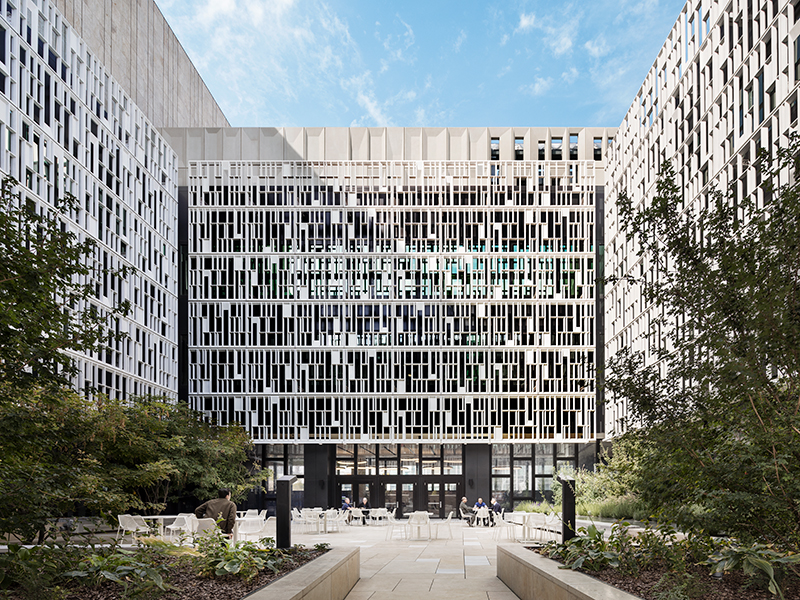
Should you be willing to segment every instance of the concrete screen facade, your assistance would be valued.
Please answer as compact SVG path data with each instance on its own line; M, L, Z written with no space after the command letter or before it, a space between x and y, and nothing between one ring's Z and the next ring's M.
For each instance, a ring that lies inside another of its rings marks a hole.
M718 2L718 1L687 2L616 134L608 153L608 201L605 208L607 272L634 282L639 277L658 277L646 257L637 258L636 249L627 244L618 227L615 201L620 191L627 190L635 206L648 201L655 193L656 176L663 162L671 160L685 194L687 209L706 207L711 190L734 188L739 199L751 194L762 207L764 191L758 185L756 169L750 167L760 147L772 151L777 143L786 147L789 133L797 131L797 99L800 76L800 3L778 0ZM622 281L608 288L605 308L607 355L611 356L625 347L646 353L648 361L654 360L646 334L663 340L663 331L651 331L649 315L652 307L643 306L639 287ZM612 435L625 431L628 411L623 399L606 397L607 432Z
M372 503L444 512L463 495L497 496L505 505L546 496L559 466L593 465L599 440L625 430L625 402L601 396L604 355L628 346L646 350L647 311L635 286L602 284L604 273L651 276L646 256L640 262L618 232L614 200L625 189L638 204L651 198L659 165L673 160L691 205L704 203L710 184L735 185L739 194L760 194L750 162L759 148L769 148L797 129L797 83L800 78L800 6L785 0L688 1L619 128L231 128L153 1L0 0L0 171L18 179L21 193L44 211L67 191L82 201L68 226L99 241L95 265L135 267L136 273L121 281L96 281L100 310L128 298L135 311L118 325L130 338L96 355L78 356L81 374L75 386L122 397L151 392L185 400L218 422L239 422L252 434L265 467L302 477L307 505L337 505L341 496L370 496Z

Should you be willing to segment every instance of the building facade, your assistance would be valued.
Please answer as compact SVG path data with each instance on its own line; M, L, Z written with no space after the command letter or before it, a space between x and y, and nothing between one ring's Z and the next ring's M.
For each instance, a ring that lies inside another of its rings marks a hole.
M594 464L599 440L625 430L625 399L602 398L603 357L625 347L646 350L650 313L635 285L618 283L604 290L604 276L655 277L645 257L640 260L618 231L615 198L625 189L638 204L652 197L657 171L666 160L674 163L690 205L703 205L713 184L735 187L740 195L761 194L750 164L759 148L771 148L797 129L797 82L800 77L800 6L787 0L688 0L619 128L231 128L153 1L110 4L101 0L0 0L0 172L18 179L21 194L44 212L67 192L82 202L67 226L99 243L93 262L99 268L134 267L126 280L96 277L96 306L102 311L127 298L135 310L115 325L129 337L96 355L80 355L78 387L123 398L148 393L183 399L219 423L240 422L253 436L263 463L275 473L299 475L306 505L337 505L342 495L370 497L372 503L449 513L460 497L497 496L507 506L548 495L558 467Z
M16 178L21 198L43 213L67 193L78 198L80 208L69 215L65 225L75 231L81 241L90 237L97 241L96 252L91 259L96 296L91 303L102 313L124 300L131 301L132 313L109 326L128 335L129 339L111 344L101 352L75 356L80 372L74 386L90 393L101 393L120 398L151 393L177 398L178 366L177 243L178 239L177 158L152 123L151 116L139 108L126 89L122 87L61 12L48 0L0 0L0 174ZM125 265L135 271L125 279L102 275L102 269L119 269ZM92 2L83 3L91 11Z
M605 209L607 273L617 276L619 283L608 287L605 308L607 357L627 347L644 353L649 361L656 360L647 335L662 341L664 332L651 325L653 307L645 306L636 279L659 277L646 257L639 257L618 227L615 201L621 191L627 191L635 207L648 201L655 193L656 176L664 161L671 161L685 195L687 209L707 208L712 189L734 189L737 198L753 197L762 208L765 191L759 187L758 174L751 164L760 148L774 151L776 144L787 147L789 133L797 132L797 99L800 76L800 3L780 0L687 1L609 147L607 179L609 191ZM628 428L625 398L606 397L607 433L612 436Z
M603 150L614 130L525 128L311 128L302 129L165 129L163 133L181 158L180 185L186 200L188 402L220 422L242 422L279 473L286 469L304 477L306 499L315 504L336 504L342 495L370 496L373 503L439 512L454 510L462 494L498 497L510 506L524 499L541 499L550 489L556 464L576 466L580 448L588 448L593 461L595 442L602 437L603 412L596 409L597 292L595 266L603 233L595 217L603 197ZM286 456L282 444L302 444L303 466Z

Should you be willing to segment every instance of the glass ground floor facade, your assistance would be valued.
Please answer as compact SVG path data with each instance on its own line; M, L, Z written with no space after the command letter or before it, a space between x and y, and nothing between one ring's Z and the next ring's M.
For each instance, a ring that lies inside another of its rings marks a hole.
M366 497L372 506L385 506L390 510L397 508L398 516L417 510L424 510L442 518L457 508L463 495L472 504L480 497L487 501L494 497L509 511L525 500L540 501L551 498L554 473L565 467L594 467L597 455L597 444L558 443L444 444L417 443L413 444L261 444L255 449L262 465L271 472L265 480L266 492L251 493L246 507L274 510L275 481L282 475L297 476L292 502L299 507L339 507L344 497L354 500Z

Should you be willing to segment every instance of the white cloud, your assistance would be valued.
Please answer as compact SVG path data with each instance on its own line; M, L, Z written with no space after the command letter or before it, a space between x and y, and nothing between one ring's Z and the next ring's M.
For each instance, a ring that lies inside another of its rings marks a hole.
M603 34L593 40L587 41L584 46L591 56L595 58L599 58L608 53L609 49Z
M457 54L459 52L464 41L466 40L467 36L466 32L462 29L454 44L454 50Z
M557 27L546 28L547 35L549 43L554 54L558 56L569 52L573 45L573 40L575 36L576 24L569 22Z
M415 111L416 125L421 127L425 126L426 114L425 109L419 106Z
M543 95L551 88L553 83L552 78L544 78L536 76L532 83L519 88L521 92L526 93L532 96L539 96Z
M504 34L501 38L500 43L501 46L503 46L507 43L509 39L509 35L508 34Z
M573 83L578 79L579 73L576 67L571 67L569 70L562 73L561 77L565 82L569 84Z
M527 32L534 28L536 18L534 13L521 13L519 22L518 26L514 32Z
M367 94L363 92L358 92L357 97L358 104L367 111L367 113L376 126L391 126L392 122L383 111L380 105L375 98L373 93Z
M509 64L502 68L498 73L497 77L500 78L507 74L511 71L511 63L509 63Z
M410 25L397 15L397 18L406 30L401 33L391 33L382 39L376 31L376 35L381 42L388 54L387 58L381 59L381 67L379 74L388 71L391 63L394 62L413 64L416 60L416 56L413 48L416 40L414 32Z

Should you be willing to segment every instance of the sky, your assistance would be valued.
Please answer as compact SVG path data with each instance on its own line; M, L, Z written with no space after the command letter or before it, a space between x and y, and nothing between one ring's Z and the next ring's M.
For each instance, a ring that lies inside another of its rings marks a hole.
M470 1L295 0L155 0L232 125L268 127L293 126L601 126L619 126L683 6L684 0Z

